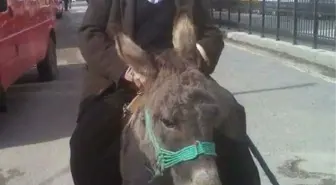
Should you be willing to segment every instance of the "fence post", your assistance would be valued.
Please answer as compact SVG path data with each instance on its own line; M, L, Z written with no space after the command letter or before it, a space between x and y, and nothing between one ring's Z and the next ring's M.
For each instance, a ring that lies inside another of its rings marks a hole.
M277 4L276 8L277 14L276 13L277 18L277 22L276 35L276 39L277 41L281 39L279 39L280 29L280 0L277 0Z
M210 3L210 8L211 6L210 11L211 16L214 20L214 10L213 1L211 0Z
M241 6L239 3L238 8L238 28L237 28L240 32L240 28L241 16Z
M315 49L317 48L318 32L318 26L319 28L318 19L318 0L314 0L314 22L313 26L314 24L313 31L313 48Z
M262 0L262 26L261 37L264 37L265 29L265 6L266 0Z
M219 22L221 26L222 24L222 9L220 9L219 12Z
M252 0L249 0L249 7L248 5L249 9L249 32L247 33L252 34Z
M297 14L297 10L298 0L294 0L294 14L293 29L293 44L296 45L297 43L297 23L298 19Z
M231 9L229 6L228 11L228 29L230 29L231 19Z
M239 3L238 10L238 23L242 22L241 21L241 5Z

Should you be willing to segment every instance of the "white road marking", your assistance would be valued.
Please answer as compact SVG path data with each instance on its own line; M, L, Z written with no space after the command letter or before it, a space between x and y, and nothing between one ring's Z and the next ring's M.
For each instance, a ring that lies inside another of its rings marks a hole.
M74 48L59 49L57 50L58 60L58 66L61 66L73 64L83 64L86 62L81 54L81 53L77 47L72 47Z

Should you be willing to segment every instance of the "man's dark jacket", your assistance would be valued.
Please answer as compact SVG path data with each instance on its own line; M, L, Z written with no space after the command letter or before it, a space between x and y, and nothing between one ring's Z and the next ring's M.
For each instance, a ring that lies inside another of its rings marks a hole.
M84 86L83 98L93 94L97 94L106 88L117 83L127 67L124 62L120 60L115 49L114 41L109 38L105 32L109 22L117 21L121 21L123 31L132 37L134 36L135 14L136 4L138 0L93 0L90 4L84 17L83 22L79 30L79 46L82 54L87 64L88 69L85 77ZM201 70L206 73L211 74L217 64L219 57L224 46L222 33L215 27L211 23L208 11L202 3L207 2L202 0L196 0L193 5L194 13L194 23L196 27L197 35L199 39L198 43L203 47L209 59L209 61L202 66ZM186 0L175 0L177 5L178 3Z

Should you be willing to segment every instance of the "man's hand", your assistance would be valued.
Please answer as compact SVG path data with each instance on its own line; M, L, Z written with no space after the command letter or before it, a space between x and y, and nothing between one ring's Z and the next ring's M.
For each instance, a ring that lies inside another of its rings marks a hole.
M146 78L142 75L138 73L136 73L130 66L125 73L124 75L124 79L135 84L139 89L141 89L146 81Z

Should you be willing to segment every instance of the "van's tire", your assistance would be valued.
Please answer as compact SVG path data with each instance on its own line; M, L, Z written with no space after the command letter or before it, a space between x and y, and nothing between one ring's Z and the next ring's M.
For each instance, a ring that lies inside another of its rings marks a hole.
M61 19L63 15L63 13L61 11L60 13L56 13L56 17L57 19Z
M0 86L0 113L7 112L6 96L6 92L5 92L4 88L1 87L1 83Z
M54 42L52 38L49 38L49 41L46 55L44 59L40 62L37 65L37 70L39 74L40 79L43 81L51 81L57 78L59 73L57 63L56 49L56 45L55 40Z

